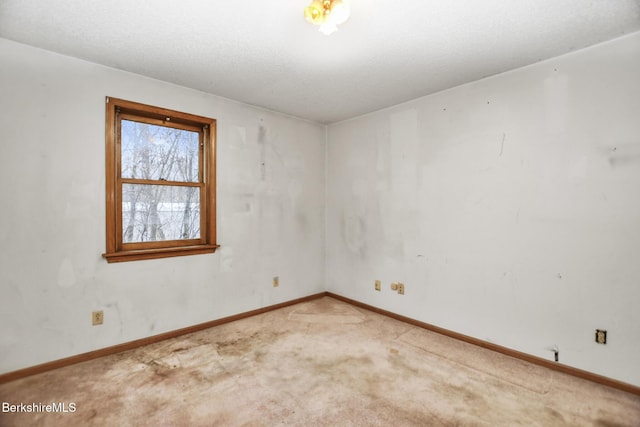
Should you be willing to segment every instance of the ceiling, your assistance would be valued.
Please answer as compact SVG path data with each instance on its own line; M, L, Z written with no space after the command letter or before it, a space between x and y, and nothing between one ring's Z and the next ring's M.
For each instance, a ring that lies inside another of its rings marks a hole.
M303 10L310 0L27 0L0 0L0 37L184 86L321 123L336 122L475 80L546 59L640 30L640 0L351 0L352 17L331 36L325 36L304 20Z

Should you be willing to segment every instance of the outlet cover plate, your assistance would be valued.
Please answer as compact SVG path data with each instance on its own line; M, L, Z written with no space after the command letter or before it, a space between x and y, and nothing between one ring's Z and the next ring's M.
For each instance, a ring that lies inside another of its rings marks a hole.
M398 283L398 289L397 287L398 293L399 294L404 295L405 291L405 287L403 283Z
M104 315L102 310L98 310L100 311L93 311L92 314L92 325L102 325L104 320Z

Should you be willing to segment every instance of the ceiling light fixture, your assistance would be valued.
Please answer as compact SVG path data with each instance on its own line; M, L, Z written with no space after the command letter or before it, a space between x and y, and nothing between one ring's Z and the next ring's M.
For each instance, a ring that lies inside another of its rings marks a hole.
M305 18L308 22L320 26L319 31L326 35L330 35L337 30L337 26L345 22L350 17L350 9L348 4L348 0L313 0L311 4L305 8L304 12Z

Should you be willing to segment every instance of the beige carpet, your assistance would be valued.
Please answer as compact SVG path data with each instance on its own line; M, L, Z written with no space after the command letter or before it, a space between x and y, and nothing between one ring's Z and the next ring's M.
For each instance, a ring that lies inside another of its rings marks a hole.
M0 401L15 405L37 403L75 403L76 411L66 413L0 413L0 426L273 426L277 425L318 426L640 426L640 397L556 372L439 335L347 304L328 297L318 299L141 348L0 385Z

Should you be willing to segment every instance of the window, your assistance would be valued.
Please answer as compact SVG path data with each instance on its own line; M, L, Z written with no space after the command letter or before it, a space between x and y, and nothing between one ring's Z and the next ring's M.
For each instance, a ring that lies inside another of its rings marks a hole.
M216 248L215 161L215 141L216 121L212 119L113 98L106 99L106 253L102 255L110 262L115 262L208 253L214 252Z

